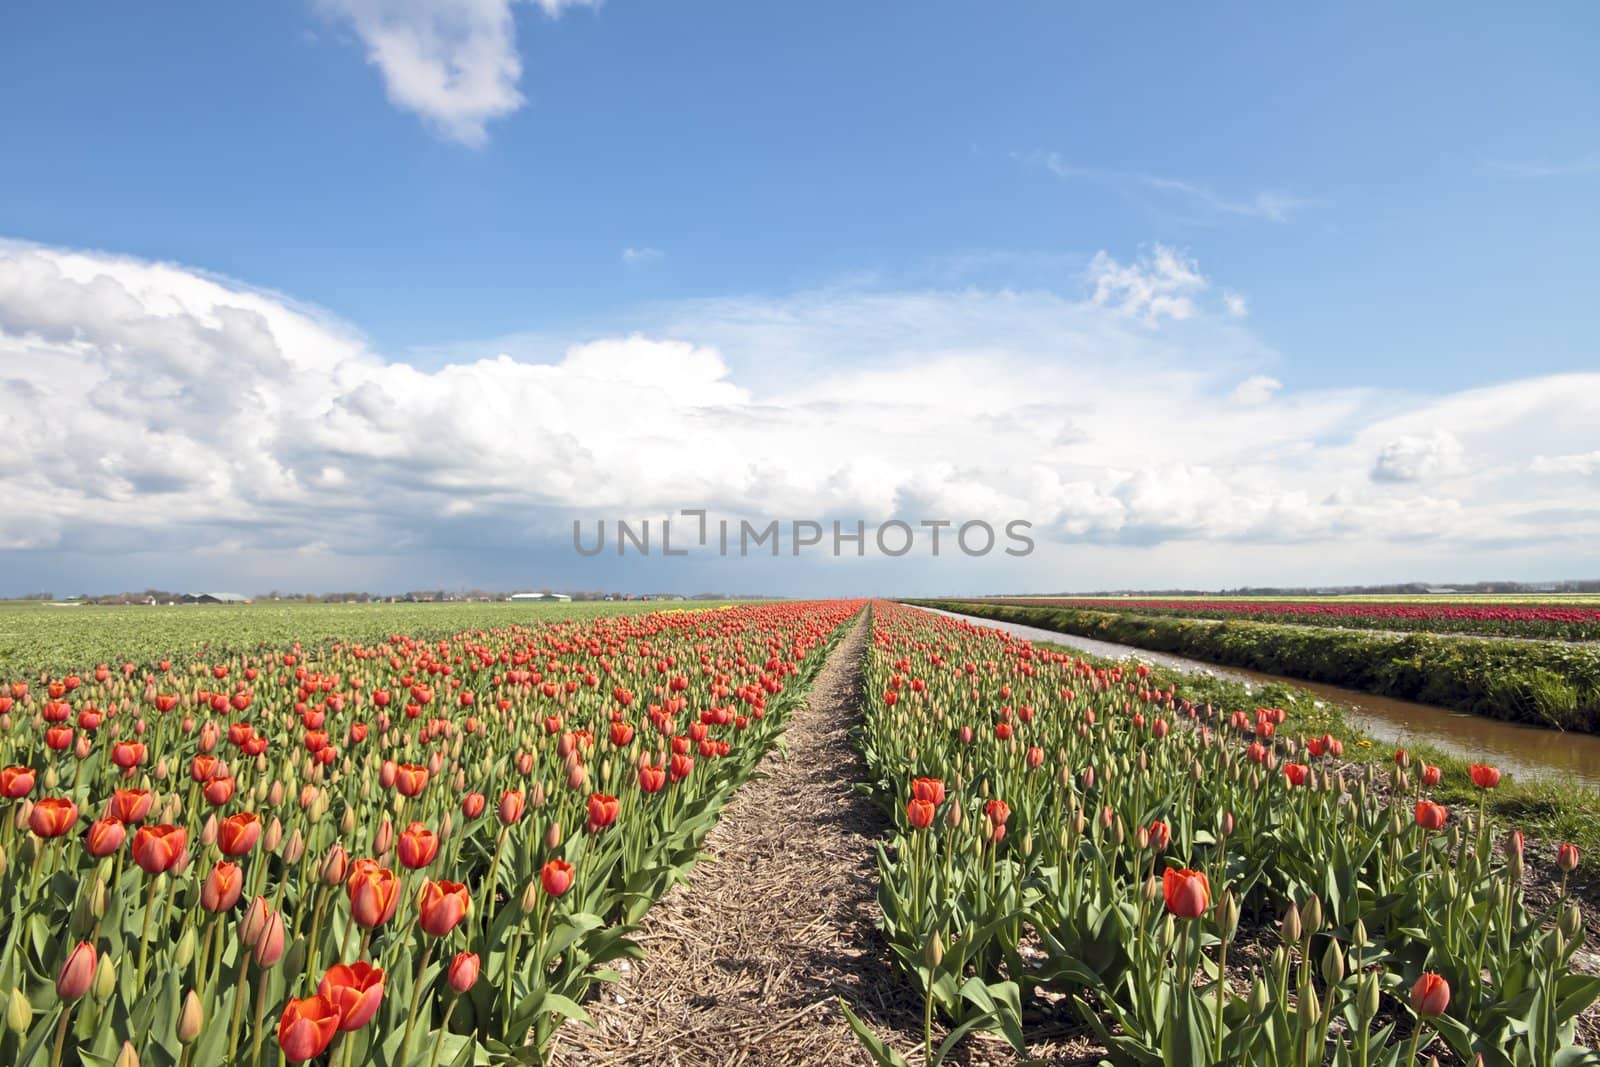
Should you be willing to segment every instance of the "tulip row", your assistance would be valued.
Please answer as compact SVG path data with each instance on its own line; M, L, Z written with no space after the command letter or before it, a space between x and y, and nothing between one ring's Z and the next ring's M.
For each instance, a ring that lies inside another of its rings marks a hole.
M1144 667L1099 666L968 623L893 605L876 607L861 746L877 793L896 823L880 850L883 924L900 965L926 997L928 1062L938 1061L972 1026L998 1030L1023 1050L1022 1007L1045 989L1061 994L1119 1064L1411 1064L1422 1050L1443 1050L1496 1067L1600 1063L1600 1053L1575 1046L1574 1019L1600 996L1600 979L1575 973L1571 962L1583 936L1578 905L1564 896L1540 912L1523 895L1522 838L1513 834L1499 851L1481 812L1460 817L1428 798L1429 770L1397 763L1388 773L1343 764L1339 738L1295 739L1295 721L1279 709L1224 712L1188 702ZM1256 947L1274 925L1280 931L1266 958L1229 956L1242 929ZM931 1047L935 1012L952 1028L943 1048ZM1499 774L1486 766L1472 773L1479 790L1494 788ZM900 1063L899 1054L870 1038L880 1063ZM1579 860L1569 845L1557 859L1568 870Z
M580 1002L591 983L615 977L608 964L637 951L624 934L689 865L727 797L751 774L858 604L816 603L603 618L461 633L449 639L326 644L208 660L160 660L134 669L11 682L0 696L0 992L8 999L0 1062L23 1064L154 1064L163 1067L320 1062L408 1067L542 1060L561 1021L585 1016Z
M1585 641L1600 639L1600 607L1591 602L1501 603L1479 599L1470 603L1446 600L1424 601L1325 600L1295 601L1244 598L1172 600L1116 598L993 598L987 602L1035 607L1062 607L1207 619L1242 619L1354 628Z

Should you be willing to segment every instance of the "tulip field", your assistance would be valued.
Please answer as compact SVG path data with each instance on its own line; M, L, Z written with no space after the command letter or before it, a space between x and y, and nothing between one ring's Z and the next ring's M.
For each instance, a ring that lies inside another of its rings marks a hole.
M1526 599L1499 601L1492 597L1461 599L1441 596L1395 600L1371 597L1302 599L1256 597L1150 599L1113 597L1057 598L991 598L991 602L1044 607L1062 607L1217 620L1239 619L1347 628L1433 633L1457 633L1501 637L1571 641L1600 641L1600 599L1584 595L1544 601Z
M1381 764L1347 762L1341 737L1297 737L1298 720L1278 709L1197 704L1144 668L1094 663L984 627L896 604L825 600L655 612L559 613L424 636L366 630L215 652L198 645L0 679L0 1065L154 1067L424 1067L547 1063L565 1028L585 1026L603 987L651 949L629 938L659 898L687 879L718 816L781 738L811 684L854 626L864 627L857 768L877 834L879 933L850 933L882 948L879 973L916 996L921 1026L886 1026L834 996L868 1061L891 1067L950 1060L983 1031L1027 1061L1041 1020L1076 1031L1111 1065L1484 1063L1487 1067L1600 1066L1600 1053L1586 1046L1600 979L1585 969L1586 917L1568 882L1582 860L1574 846L1531 841L1475 811L1438 804L1442 771L1399 754ZM1480 798L1498 785L1499 771L1480 765L1469 774ZM1533 886L1535 865L1560 879Z
M624 933L684 871L724 803L767 751L859 603L827 602L575 619L461 632L450 638L325 641L242 654L88 664L79 672L7 680L0 694L0 989L6 999L0 1063L26 1065L245 1065L313 1062L392 1067L541 1062L560 1023L584 1017L585 992L635 949Z
M1541 907L1525 895L1523 838L1433 802L1439 769L1410 765L1403 753L1385 770L1345 765L1340 738L1298 739L1279 710L1200 708L1150 681L1146 668L1099 667L984 627L899 606L876 607L861 741L875 791L894 821L879 853L883 923L896 963L926 999L924 1063L943 1059L949 1045L934 1048L935 1018L951 1027L949 1042L970 1028L997 1030L1026 1052L1025 1018L1048 1005L1087 1028L1115 1064L1414 1064L1427 1059L1524 1067L1600 1063L1600 1053L1576 1042L1574 1021L1600 997L1600 979L1573 966L1584 923L1565 881L1580 861L1576 848L1551 846L1562 884ZM909 1063L904 1054L856 1020L857 1031L881 1064ZM1496 769L1475 766L1471 779L1483 793L1499 783Z

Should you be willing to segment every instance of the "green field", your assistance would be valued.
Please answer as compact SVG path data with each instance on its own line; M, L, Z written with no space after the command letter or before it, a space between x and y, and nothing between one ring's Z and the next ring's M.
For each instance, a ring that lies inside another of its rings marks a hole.
M525 603L497 602L323 604L273 602L240 605L124 606L57 606L36 602L0 602L0 679L31 677L46 672L83 671L98 663L145 662L160 658L182 658L203 649L217 655L264 646L310 645L331 639L370 643L396 633L427 637L443 636L470 629L654 611L698 610L723 606L711 601L655 602Z

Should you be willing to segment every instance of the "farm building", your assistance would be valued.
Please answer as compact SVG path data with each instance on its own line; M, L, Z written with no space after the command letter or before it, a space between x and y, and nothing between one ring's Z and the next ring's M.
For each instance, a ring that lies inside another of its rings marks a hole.
M223 592L199 592L184 594L181 598L181 603L190 604L246 604L251 603L250 599L240 594Z
M566 594L547 592L519 592L511 595L507 600L515 602L566 602L571 601L572 597Z

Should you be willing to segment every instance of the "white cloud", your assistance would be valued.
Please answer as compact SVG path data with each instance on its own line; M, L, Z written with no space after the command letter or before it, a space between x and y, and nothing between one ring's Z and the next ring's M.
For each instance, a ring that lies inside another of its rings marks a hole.
M1102 250L1094 256L1088 268L1089 279L1093 283L1095 303L1155 322L1164 316L1180 320L1190 318L1195 312L1193 297L1208 286L1196 263L1182 253L1165 245L1158 244L1133 263L1124 266Z
M1462 459L1463 449L1460 441L1448 430L1440 429L1426 436L1407 435L1385 443L1379 452L1371 470L1371 477L1374 482L1395 483L1408 483L1432 481L1455 472Z
M1224 308L1231 317L1238 318L1248 317L1249 309L1247 298L1243 295L1232 290L1228 290L1223 293Z
M663 258L664 254L660 249L648 246L638 247L631 246L624 249L621 255L622 262L631 266L652 262Z
M513 0L317 0L326 16L350 26L365 46L368 61L380 70L389 100L396 106L417 114L444 136L474 147L487 141L486 124L517 111L525 101L518 87L523 65L517 48ZM555 17L568 7L593 6L599 0L535 0L546 16Z
M1240 383L1229 395L1229 400L1235 404L1249 406L1264 404L1274 396L1282 387L1282 383L1277 379L1263 375L1254 375Z
M1534 473L1591 475L1600 474L1600 450L1584 453L1552 456L1538 455L1531 461L1530 468Z
M1288 222L1292 216L1313 205L1315 201L1279 190L1264 189L1239 197L1221 196L1205 185L1176 178L1143 172L1081 166L1066 160L1053 152L1044 155L1018 156L1035 163L1042 159L1044 167L1054 175L1065 180L1089 181L1154 201L1169 210L1175 209L1198 214L1205 220L1227 216L1254 219L1278 223Z
M430 370L385 360L351 329L287 299L174 266L58 249L0 244L0 473L7 487L0 546L97 558L226 550L297 577L309 551L338 583L340 562L380 552L425 563L439 552L486 543L524 545L563 536L573 516L663 514L694 505L752 516L1029 517L1047 541L1151 550L1172 542L1223 547L1297 546L1308 563L1340 555L1348 545L1449 544L1491 556L1508 544L1594 543L1600 524L1584 485L1527 473L1588 470L1600 406L1600 374L1537 378L1423 399L1373 388L1290 392L1258 370L1273 356L1237 322L1195 303L1182 317L1168 305L1204 284L1193 262L1160 248L1129 267L1102 258L1107 290L1083 299L1049 292L820 290L783 297L688 302L634 317L615 335L531 351L449 360Z

